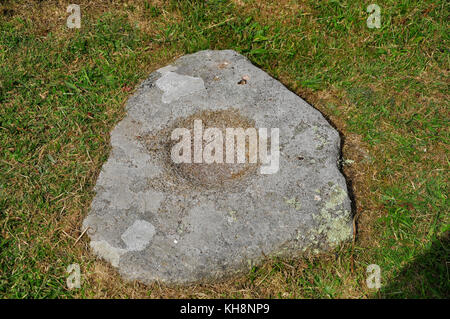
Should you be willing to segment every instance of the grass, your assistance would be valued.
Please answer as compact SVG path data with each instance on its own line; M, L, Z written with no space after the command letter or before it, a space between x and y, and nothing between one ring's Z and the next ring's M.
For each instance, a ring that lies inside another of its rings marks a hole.
M448 26L449 6L446 1L375 1L381 8L381 29L367 29L367 1L256 1L252 0L164 1L80 1L82 29L67 29L66 5L56 1L6 1L0 11L0 297L9 298L214 297L249 298L450 298L448 185L449 107L448 101L449 41ZM356 239L327 254L300 257L290 260L270 259L247 274L217 284L174 287L124 282L110 266L90 255L87 238L79 239L81 223L89 208L97 175L109 152L109 133L125 114L123 105L136 86L151 72L182 55L204 49L235 49L319 109L343 135L343 170L352 189L357 230ZM70 263L79 263L82 271L82 289L67 290L65 270ZM379 291L366 286L366 267L370 264L380 265L383 285Z

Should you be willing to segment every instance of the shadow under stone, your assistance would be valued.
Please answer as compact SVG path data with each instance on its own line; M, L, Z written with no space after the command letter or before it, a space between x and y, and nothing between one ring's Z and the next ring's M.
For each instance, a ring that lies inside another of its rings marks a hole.
M441 298L446 299L450 298L450 277L448 266L450 232L446 232L444 236L433 240L431 247L424 253L417 256L414 261L409 264L402 269L399 275L390 282L381 288L381 296L385 298Z

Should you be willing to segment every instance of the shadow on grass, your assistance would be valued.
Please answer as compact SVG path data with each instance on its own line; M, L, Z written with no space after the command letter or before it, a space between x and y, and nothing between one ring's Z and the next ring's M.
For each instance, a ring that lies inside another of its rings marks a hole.
M450 298L450 278L448 266L450 262L448 259L450 250L449 244L450 240L450 232L446 232L444 236L433 241L431 247L424 253L416 257L414 261L404 267L400 274L382 288L381 295L385 298L442 298L446 299Z

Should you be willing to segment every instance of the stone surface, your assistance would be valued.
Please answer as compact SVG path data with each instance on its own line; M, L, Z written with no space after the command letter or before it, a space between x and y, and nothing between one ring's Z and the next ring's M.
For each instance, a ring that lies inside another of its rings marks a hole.
M181 57L172 64L151 74L127 103L127 115L111 133L112 151L98 178L90 211L83 224L83 230L89 227L90 246L95 254L111 263L125 278L150 283L156 280L164 282L181 284L210 281L244 271L267 256L297 256L306 251L316 252L329 249L352 237L351 205L344 178L338 168L340 141L338 132L334 130L319 112L266 73L253 65L244 57L231 50L218 51L203 51ZM279 170L273 174L262 174L251 165L228 168L221 164L182 166L175 166L168 155L171 130L197 116L207 120L216 117L210 124L222 125L230 120L230 127L239 127L239 123L258 128L279 128L280 151Z

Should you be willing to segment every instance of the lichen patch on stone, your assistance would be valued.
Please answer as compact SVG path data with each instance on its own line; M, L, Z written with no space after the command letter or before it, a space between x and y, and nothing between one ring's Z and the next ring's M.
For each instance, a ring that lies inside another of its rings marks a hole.
M314 217L319 223L318 234L325 234L328 242L331 246L335 246L340 242L350 239L353 233L351 223L351 214L348 210L342 211L336 209L343 206L348 197L347 193L340 185L331 186L329 198L325 202L318 216Z
M127 250L132 251L140 251L144 249L149 243L153 237L155 233L155 227L150 223L144 220L136 220L122 235L121 237L127 247Z
M114 247L104 240L99 240L101 241L91 241L90 246L94 253L98 255L100 257L110 262L112 266L117 267L119 266L120 256L126 252L126 249L122 249Z
M203 79L196 77L189 76L185 75L181 75L174 72L169 71L162 74L164 75L156 81L156 86L163 91L162 102L165 103L170 103L177 100L182 97L196 93L205 91L205 87Z

